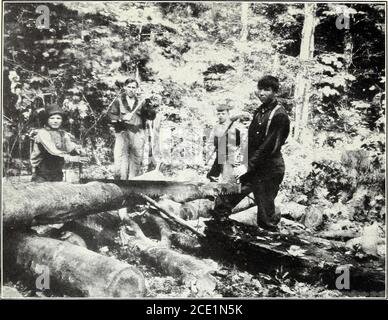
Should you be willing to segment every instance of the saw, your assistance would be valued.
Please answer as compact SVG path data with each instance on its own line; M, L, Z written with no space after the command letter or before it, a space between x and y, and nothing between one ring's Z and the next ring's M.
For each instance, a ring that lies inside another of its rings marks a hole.
M128 180L106 179L93 179L81 178L80 183L96 182L109 183L115 184L121 188L126 190L127 193L140 194L145 194L152 198L163 196L166 196L177 202L184 202L201 198L215 198L219 196L241 193L241 185L237 183L217 183L213 182L207 183L198 183L179 181L151 180Z

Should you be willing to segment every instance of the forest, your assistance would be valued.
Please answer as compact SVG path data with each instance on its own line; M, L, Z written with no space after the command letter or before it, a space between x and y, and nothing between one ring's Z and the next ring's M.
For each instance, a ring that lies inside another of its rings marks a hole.
M275 75L281 83L278 99L286 109L291 120L291 133L283 149L286 171L276 202L282 214L281 225L286 234L302 238L304 242L274 251L286 260L290 258L314 264L315 255L329 259L325 245L338 249L351 265L369 267L360 271L372 279L384 264L386 248L385 243L385 3L338 3L182 2L101 2L9 3L4 4L3 105L3 183L20 184L31 176L30 158L34 132L42 125L38 114L48 103L57 102L66 112L65 128L88 152L91 160L82 168L82 176L88 179L111 179L113 175L113 137L105 111L125 80L130 76L138 78L142 95L151 99L162 117L160 139L160 176L172 181L194 181L205 184L210 165L204 155L204 141L216 121L216 106L223 103L233 107L233 112L254 112L258 103L254 93L257 80L264 75ZM110 210L118 208L100 206L111 213L103 215L96 209L93 215L68 222L73 227L63 232L74 238L81 227L99 225L107 236L94 242L90 258L105 263L106 269L120 270L126 262L138 270L125 269L130 279L145 277L145 288L132 288L135 296L160 297L313 297L382 296L385 290L372 281L353 290L339 290L323 280L301 276L308 264L295 271L284 262L258 270L245 269L224 255L212 262L214 252L203 248L212 245L212 240L227 241L219 235L204 209L211 201L204 199L189 200L195 205L187 209L190 202L174 201L170 199L158 199L156 204L139 202L122 222ZM73 285L71 290L40 290L30 287L29 282L10 276L4 284L26 297L53 297L58 296L120 294L125 291L122 286L114 293L89 290L90 284ZM239 224L238 232L245 232L253 211L246 206L236 218ZM20 240L24 247L52 248L38 237L28 236ZM166 226L166 213L154 215L158 205L180 217L181 223ZM178 271L162 262L164 258L179 261L188 251L191 260ZM152 253L155 225L160 231L159 242L170 244L168 254L160 248ZM41 4L49 10L49 26L38 27L37 20L41 13L36 8ZM37 233L56 238L59 228L34 225ZM187 224L214 240L195 239ZM200 273L189 276L198 279L195 289L185 274L191 267ZM78 256L66 243L60 254ZM79 167L73 164L66 167L66 172L80 174ZM22 200L9 192L9 199L16 202ZM144 173L150 170L150 162L144 161ZM34 194L28 186L18 191ZM78 192L75 185L65 192ZM58 223L51 218L44 225ZM115 259L111 266L105 259ZM7 206L10 213L13 209L13 203Z

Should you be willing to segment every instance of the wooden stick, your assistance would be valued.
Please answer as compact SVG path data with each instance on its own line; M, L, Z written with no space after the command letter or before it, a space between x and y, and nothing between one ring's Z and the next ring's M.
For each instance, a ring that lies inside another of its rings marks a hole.
M160 206L159 204L149 197L143 194L140 194L141 197L157 209L179 224L187 229L188 229L197 235L201 237L205 237L205 235L186 223L184 220L176 216L171 214ZM165 218L162 214L161 217Z

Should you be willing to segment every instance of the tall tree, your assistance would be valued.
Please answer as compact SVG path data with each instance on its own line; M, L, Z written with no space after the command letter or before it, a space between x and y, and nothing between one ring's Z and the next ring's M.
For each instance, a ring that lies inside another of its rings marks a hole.
M302 37L299 58L302 65L301 71L298 75L296 80L295 101L296 105L295 112L295 121L294 136L297 141L301 142L301 138L304 130L307 126L309 110L310 87L310 83L306 76L306 69L303 65L309 60L313 58L314 48L315 13L316 5L311 3L306 3L304 11L305 16L302 33Z
M241 22L242 26L241 37L241 41L246 41L248 36L248 21L249 3L247 2L242 2L241 5Z

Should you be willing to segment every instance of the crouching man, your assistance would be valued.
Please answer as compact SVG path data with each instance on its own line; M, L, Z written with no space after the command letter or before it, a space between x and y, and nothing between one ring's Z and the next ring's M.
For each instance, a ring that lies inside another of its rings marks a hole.
M216 219L224 218L231 214L233 208L249 193L253 192L257 206L257 223L259 227L273 231L277 231L277 225L280 220L280 215L275 215L275 206L274 201L277 195L279 188L284 176L285 167L281 151L281 147L285 142L289 134L290 126L290 120L285 110L278 102L276 98L276 94L279 88L279 83L278 79L272 76L265 76L258 81L256 95L260 100L261 103L254 113L248 131L248 148L246 165L246 172L241 171L236 178L240 178L242 192L238 195L226 196L217 199L213 213Z
M63 169L65 162L86 162L88 158L78 155L83 154L82 148L71 141L71 138L69 133L61 129L64 113L62 109L57 104L50 104L46 110L46 122L44 128L38 130L34 140L34 144L30 159L33 169L32 182L61 181L63 180Z

